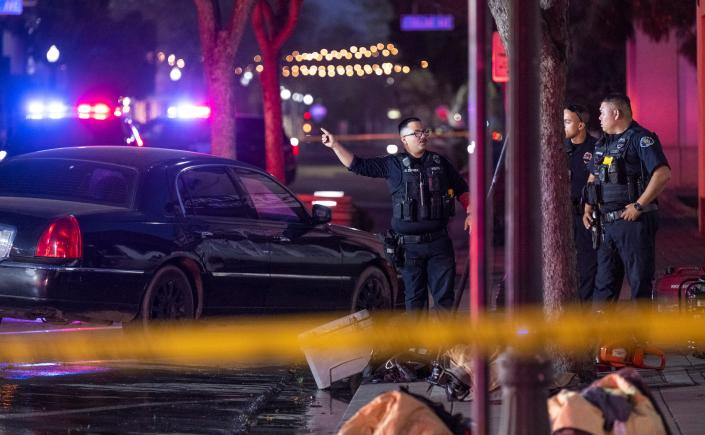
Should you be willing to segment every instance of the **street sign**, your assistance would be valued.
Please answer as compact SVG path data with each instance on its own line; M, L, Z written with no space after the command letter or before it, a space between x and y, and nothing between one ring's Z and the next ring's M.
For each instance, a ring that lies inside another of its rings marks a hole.
M509 81L509 66L507 54L500 37L499 33L495 31L492 36L492 80L498 83L504 83Z
M402 31L448 31L454 29L454 19L453 15L402 15L401 17L400 26Z
M23 4L22 0L0 0L0 15L21 15L23 11Z

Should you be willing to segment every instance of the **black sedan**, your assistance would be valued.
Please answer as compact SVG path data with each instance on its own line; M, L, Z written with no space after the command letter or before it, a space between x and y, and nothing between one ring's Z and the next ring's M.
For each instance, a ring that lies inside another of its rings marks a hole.
M150 321L156 319L185 319L211 315L392 308L398 291L396 273L384 257L382 245L371 233L329 224L331 210L316 204L310 214L293 194L266 173L243 163L208 155L175 150L109 146L54 149L22 155L0 164L0 316L26 318L44 317L50 320Z

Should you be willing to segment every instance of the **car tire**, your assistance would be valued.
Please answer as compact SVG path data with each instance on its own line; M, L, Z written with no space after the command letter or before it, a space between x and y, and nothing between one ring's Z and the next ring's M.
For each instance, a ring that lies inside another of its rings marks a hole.
M151 322L158 321L169 321L190 320L194 319L195 311L194 295L192 287L188 278L182 270L174 266L165 266L157 271L149 284L142 301L140 313L136 320L146 325Z
M364 270L357 280L353 294L351 310L355 312L365 309L370 311L383 310L390 310L392 307L392 297L391 286L387 277L382 270L374 266L370 266Z

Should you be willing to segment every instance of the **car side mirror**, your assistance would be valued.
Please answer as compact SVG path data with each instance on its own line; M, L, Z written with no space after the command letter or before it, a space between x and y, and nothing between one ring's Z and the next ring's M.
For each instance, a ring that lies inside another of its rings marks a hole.
M318 204L314 204L312 208L312 219L315 224L322 224L330 222L332 214L331 209L325 206Z

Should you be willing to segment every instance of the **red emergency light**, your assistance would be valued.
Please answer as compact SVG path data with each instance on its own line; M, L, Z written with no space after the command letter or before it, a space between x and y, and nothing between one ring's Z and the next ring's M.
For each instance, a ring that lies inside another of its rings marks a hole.
M76 108L77 116L81 119L89 119L104 120L108 118L111 113L111 109L107 104L103 103L97 103L92 105L85 103L81 103Z

